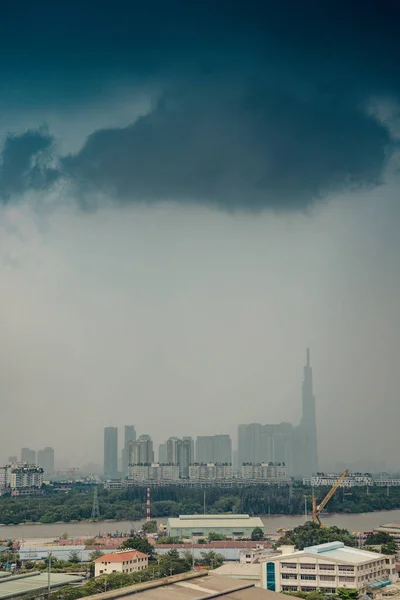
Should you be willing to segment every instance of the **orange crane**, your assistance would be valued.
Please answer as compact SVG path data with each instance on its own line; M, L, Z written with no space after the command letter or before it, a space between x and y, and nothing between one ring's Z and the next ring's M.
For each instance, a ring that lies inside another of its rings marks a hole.
M338 479L327 494L320 504L317 505L317 502L315 496L313 496L312 501L312 508L313 520L314 524L319 524L321 528L323 526L320 519L320 515L322 511L331 498L337 490L342 482L348 474L347 468Z

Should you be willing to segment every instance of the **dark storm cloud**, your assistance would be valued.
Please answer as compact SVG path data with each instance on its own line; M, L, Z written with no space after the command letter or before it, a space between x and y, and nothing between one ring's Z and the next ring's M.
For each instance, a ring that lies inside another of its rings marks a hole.
M19 195L31 189L41 189L49 185L56 176L52 169L47 167L48 161L48 153L51 149L53 141L51 136L45 131L41 130L35 130L19 135L9 135L5 141L2 153L2 158L0 166L0 189L3 200L6 201L11 197L15 195Z
M237 207L286 209L301 208L313 200L346 187L378 184L390 142L387 130L364 112L342 103L319 102L314 98L300 98L255 84L245 90L224 92L193 90L177 97L165 96L152 112L128 128L99 131L93 134L79 153L63 160L66 173L77 180L107 191L126 201L171 199L203 202L229 208Z
M149 114L127 128L98 131L91 135L78 154L60 159L60 175L70 177L81 190L102 190L124 201L155 201L167 199L202 202L227 208L244 207L302 208L314 200L349 187L377 185L393 145L387 128L367 112L369 100L385 96L399 100L398 58L400 47L396 26L400 14L395 2L320 2L309 0L302 2L208 2L151 2L142 6L126 2L100 3L94 12L90 3L61 5L39 2L28 6L20 23L19 35L26 34L22 46L34 41L31 53L14 53L9 62L17 74L23 57L39 82L51 72L55 86L60 83L64 100L99 94L99 86L117 76L139 84L150 77L158 86L161 98ZM0 192L20 191L27 187L45 185L55 177L53 171L35 167L33 179L23 154L24 169L13 169L10 182L4 168ZM12 6L3 23L3 45L11 35L8 20L14 18Z

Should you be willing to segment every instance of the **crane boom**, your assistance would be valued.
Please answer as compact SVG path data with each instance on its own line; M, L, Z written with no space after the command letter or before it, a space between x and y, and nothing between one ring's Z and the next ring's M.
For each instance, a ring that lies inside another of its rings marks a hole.
M319 516L322 511L331 498L337 490L345 478L348 474L347 468L338 479L332 487L319 505L317 505L315 496L312 500L313 520L314 524L319 523L320 526L322 526L321 520L320 520Z

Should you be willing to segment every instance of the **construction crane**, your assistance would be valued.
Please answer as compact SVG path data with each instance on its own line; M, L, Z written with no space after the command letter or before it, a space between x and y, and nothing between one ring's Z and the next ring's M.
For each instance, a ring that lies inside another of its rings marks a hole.
M320 527L324 527L323 526L320 519L320 515L326 505L337 490L345 478L348 474L347 468L338 479L327 494L320 504L317 505L317 502L315 496L313 496L312 501L312 508L313 520L314 524L319 524Z

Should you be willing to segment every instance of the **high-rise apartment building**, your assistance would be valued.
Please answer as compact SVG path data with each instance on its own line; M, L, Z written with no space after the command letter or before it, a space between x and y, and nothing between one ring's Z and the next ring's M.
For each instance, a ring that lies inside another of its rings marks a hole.
M171 437L165 443L166 464L179 465L179 474L181 478L189 478L189 467L192 461L193 454L194 442L191 437L185 437L181 439L176 437Z
M21 462L24 463L31 465L36 465L36 453L35 451L28 448L22 448L21 451Z
M190 444L190 464L193 464L195 461L195 445L193 437L185 436L182 438L184 442L186 442Z
M214 453L214 436L198 436L196 442L196 463L213 463Z
M128 470L129 456L129 443L135 441L136 441L136 431L134 425L126 425L124 432L124 446L122 450L122 470L124 475L126 475Z
M246 425L240 425L238 429L238 463L239 469L243 463L257 464L273 462L285 463L288 475L308 477L318 471L316 422L315 411L315 398L313 392L312 373L309 350L307 349L306 365L304 369L304 379L302 387L302 417L300 425L296 427L289 423L261 425L259 422Z
M232 443L230 435L224 434L214 435L214 463L226 464L232 464Z
M50 475L54 473L54 449L51 447L47 447L42 450L39 450L37 454L37 460L38 466L42 467L45 475Z
M132 441L128 443L128 455L129 465L137 465L150 464L154 462L154 458L153 441L149 435L141 435L136 441Z
M176 437L172 437L167 440L165 444L166 450L166 463L169 464L178 464L178 448L180 440Z
M208 436L198 436L196 444L196 462L200 464L211 463L223 463L232 464L232 444L230 435L224 434L218 434L220 435Z
M166 444L167 443L163 443L159 445L158 454L158 463L161 464L165 464L167 463Z
M104 430L104 475L109 478L115 478L118 474L118 427L105 427Z

